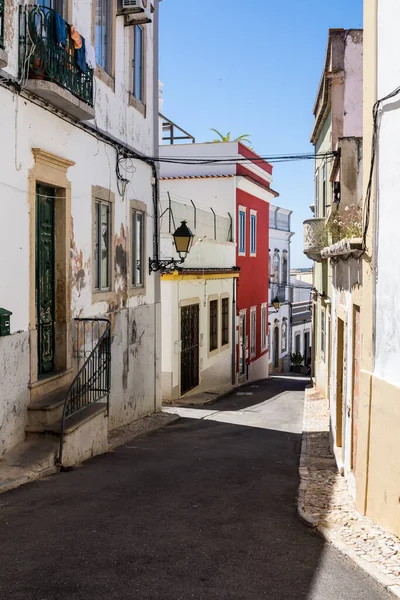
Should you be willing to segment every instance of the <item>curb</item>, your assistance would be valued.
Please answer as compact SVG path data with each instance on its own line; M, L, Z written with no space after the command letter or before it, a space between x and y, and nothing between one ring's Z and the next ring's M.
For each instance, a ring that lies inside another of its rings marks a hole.
M349 559L392 594L395 597L400 599L400 586L397 581L384 573L373 564L362 558L351 548L346 544L331 530L306 512L304 508L305 493L307 488L309 471L306 465L307 451L306 425L307 423L307 390L306 388L303 418L303 428L300 457L298 472L299 471L300 482L298 490L297 509L297 515L300 521L305 525L315 530L328 543L338 550L343 555Z

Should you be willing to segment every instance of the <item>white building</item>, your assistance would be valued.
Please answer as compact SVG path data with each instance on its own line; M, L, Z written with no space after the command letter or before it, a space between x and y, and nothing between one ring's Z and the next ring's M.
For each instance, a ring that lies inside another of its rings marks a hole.
M235 345L236 283L239 273L235 265L236 250L233 235L232 207L227 202L226 186L232 183L229 178L213 178L194 181L190 179L161 179L161 202L163 216L161 222L161 254L163 258L175 257L172 234L184 219L195 235L194 243L182 268L162 275L162 396L165 403L176 400L189 393L216 392L224 389L236 380L235 365ZM201 205L198 201L209 202L211 206Z
M153 237L157 235L156 165L140 156L154 157L158 150L158 0L150 2L146 14L135 15L149 22L126 27L123 14L116 16L116 2L45 0L41 5L7 3L0 20L5 24L1 50L0 99L2 110L2 134L0 144L0 229L1 261L0 306L10 312L10 335L0 335L0 456L28 438L51 431L59 431L65 407L64 464L73 463L107 448L107 431L160 409L160 298L159 275L148 273L148 257L153 255ZM68 391L78 370L91 354L90 360L72 390ZM57 447L49 458L49 465L58 454ZM111 343L111 373L107 369Z
M311 349L312 341L312 323L311 300L310 295L308 300L296 302L291 304L292 310L291 322L292 332L292 353L300 353L303 357L303 365L307 367L312 353Z
M289 283L291 238L294 234L290 231L292 211L270 204L269 233L269 276L270 280L269 303L269 372L288 371L290 366L291 340L290 309L290 287ZM280 303L278 310L271 303L277 298Z
M313 272L312 268L310 269L292 269L290 274L291 292L291 300L293 303L310 301L310 296L312 288L313 282Z

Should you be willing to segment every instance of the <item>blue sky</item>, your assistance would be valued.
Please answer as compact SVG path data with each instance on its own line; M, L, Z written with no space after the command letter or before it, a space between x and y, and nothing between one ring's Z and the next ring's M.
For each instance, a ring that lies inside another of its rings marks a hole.
M332 3L325 0L281 0L277 2L266 0L162 0L160 12L160 78L164 85L164 114L196 137L197 142L213 140L214 134L209 130L212 126L225 133L231 131L233 136L249 132L253 149L261 155L309 152L312 148L309 139L313 121L312 110L324 61L329 27L362 28L362 0L338 0ZM310 161L275 165L273 187L281 194L276 203L293 211L292 229L295 233L292 242L292 268L312 265L302 252L303 239L302 221L311 216L309 207L313 199L313 165Z

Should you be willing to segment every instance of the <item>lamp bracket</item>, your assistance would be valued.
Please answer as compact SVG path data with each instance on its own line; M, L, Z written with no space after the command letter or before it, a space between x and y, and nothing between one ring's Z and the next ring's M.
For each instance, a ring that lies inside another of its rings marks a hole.
M171 258L161 260L154 258L149 258L149 275L153 272L162 271L171 271L177 266L183 263L185 259L183 258L178 260Z

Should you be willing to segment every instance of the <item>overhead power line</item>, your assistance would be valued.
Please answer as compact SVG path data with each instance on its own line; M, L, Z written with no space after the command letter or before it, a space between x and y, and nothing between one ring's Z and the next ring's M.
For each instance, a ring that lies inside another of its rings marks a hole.
M306 160L327 159L335 157L338 153L335 151L330 152L320 153L308 153L284 155L273 155L253 157L239 157L235 158L229 157L207 158L203 156L191 157L178 156L174 157L165 157L163 156L151 158L153 160L160 162L174 164L199 165L205 165L218 164L228 166L228 165L245 164L250 163L255 164L268 162L269 163L275 163L301 161Z

